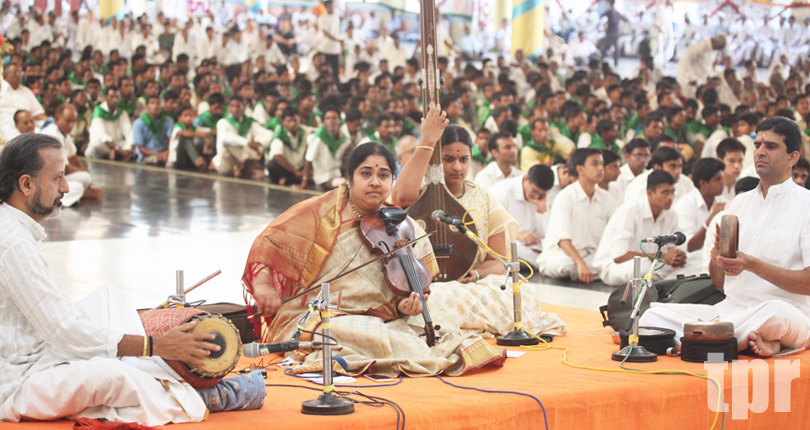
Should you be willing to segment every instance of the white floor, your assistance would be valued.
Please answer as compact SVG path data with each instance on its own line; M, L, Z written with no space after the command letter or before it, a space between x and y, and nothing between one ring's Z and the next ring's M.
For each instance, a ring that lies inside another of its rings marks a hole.
M73 300L79 299L101 285L110 284L125 290L134 305L140 308L151 308L157 306L176 291L176 270L184 270L184 283L187 288L217 270L223 273L188 294L188 301L205 300L210 303L223 302L244 303L240 281L249 249L254 239L260 231L252 232L216 233L118 239L62 241L43 243L43 250L57 283L66 295ZM607 301L608 293L573 288L545 285L543 302L565 305L595 310Z

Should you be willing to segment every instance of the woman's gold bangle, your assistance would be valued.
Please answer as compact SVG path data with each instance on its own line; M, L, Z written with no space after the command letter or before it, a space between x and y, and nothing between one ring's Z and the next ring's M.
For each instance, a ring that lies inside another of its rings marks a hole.
M419 146L417 146L416 149L424 149L432 151L434 150L434 147L421 145Z
M148 356L148 336L144 336L143 354L141 355L145 357Z

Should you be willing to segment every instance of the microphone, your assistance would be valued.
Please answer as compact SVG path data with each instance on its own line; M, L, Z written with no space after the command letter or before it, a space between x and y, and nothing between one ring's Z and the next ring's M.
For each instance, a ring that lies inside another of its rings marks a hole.
M446 214L442 210L438 210L433 211L431 217L440 222L446 223L446 224L455 226L463 231L467 229L466 228L461 220Z
M674 234L670 235L655 236L655 237L643 239L641 243L656 243L659 247L671 243L677 246L682 244L686 242L686 236L681 232L675 232Z
M255 342L244 345L243 352L244 356L250 358L256 358L260 356L276 353L291 351L303 348L318 346L322 346L323 342L308 342L286 341L287 342L267 343L257 343Z

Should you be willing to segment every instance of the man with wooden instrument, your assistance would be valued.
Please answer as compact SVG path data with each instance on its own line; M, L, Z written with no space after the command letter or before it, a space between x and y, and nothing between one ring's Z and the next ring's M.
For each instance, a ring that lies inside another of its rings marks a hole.
M715 305L656 305L645 313L640 321L642 325L672 328L676 331L676 339L680 337L684 322L717 319L733 322L739 351L749 348L754 354L767 357L778 353L783 349L810 347L810 217L806 216L810 208L810 192L794 183L791 178L791 168L800 158L801 132L794 120L774 116L757 124L754 156L756 171L762 181L755 190L736 196L728 211L739 218L739 250L733 258L720 255L720 239L715 242L709 269L714 285L725 292L727 299Z

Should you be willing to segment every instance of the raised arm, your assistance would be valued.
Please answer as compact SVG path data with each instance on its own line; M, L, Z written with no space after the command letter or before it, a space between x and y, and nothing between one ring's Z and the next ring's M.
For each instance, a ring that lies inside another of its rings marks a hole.
M409 206L418 198L422 181L432 156L435 146L440 139L442 134L449 123L445 112L441 111L441 107L437 105L429 110L427 117L423 118L421 126L422 138L418 146L408 161L403 167L394 185L391 196L391 200L393 204L404 208Z

